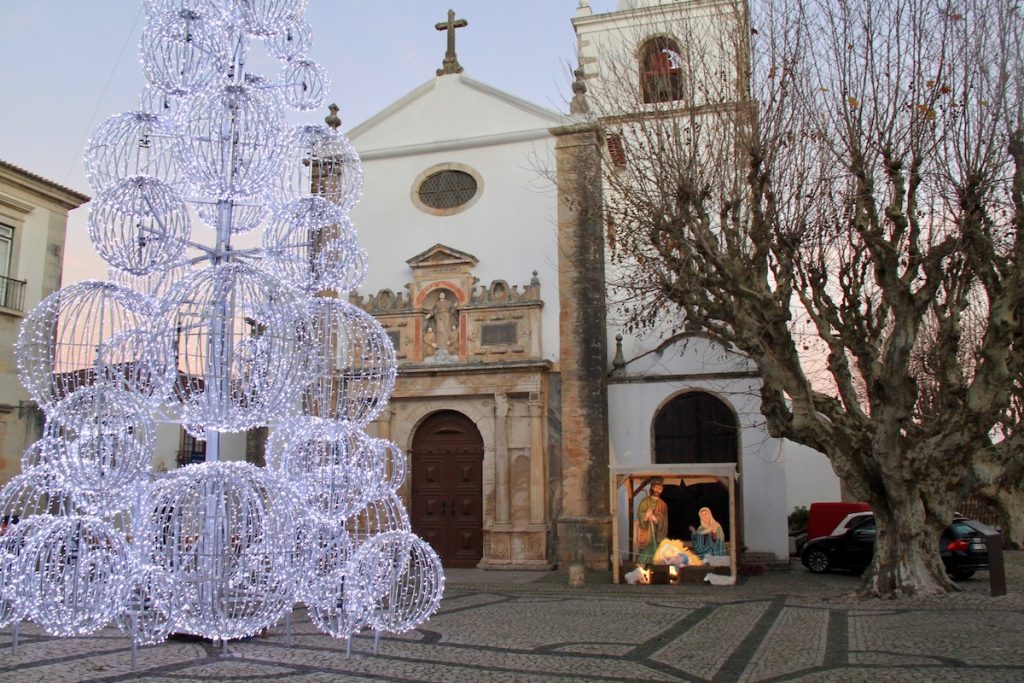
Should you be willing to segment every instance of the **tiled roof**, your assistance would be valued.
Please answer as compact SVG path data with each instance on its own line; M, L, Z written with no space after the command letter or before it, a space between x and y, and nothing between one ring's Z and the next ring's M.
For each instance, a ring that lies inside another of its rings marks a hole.
M91 197L59 184L8 162L0 160L0 168L5 168L15 172L38 182L43 183L54 189L67 194L83 203L90 201Z

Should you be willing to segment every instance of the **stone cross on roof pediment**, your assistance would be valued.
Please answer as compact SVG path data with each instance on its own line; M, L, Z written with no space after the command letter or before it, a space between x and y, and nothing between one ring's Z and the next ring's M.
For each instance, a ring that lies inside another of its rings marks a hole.
M458 266L463 266L471 269L477 265L478 259L471 254L440 244L435 245L407 260L407 264L415 271L421 269L427 269L441 266L445 267Z

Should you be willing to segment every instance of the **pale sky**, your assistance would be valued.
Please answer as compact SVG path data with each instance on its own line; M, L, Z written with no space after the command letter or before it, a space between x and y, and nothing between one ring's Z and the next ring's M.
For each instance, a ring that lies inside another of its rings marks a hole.
M547 108L564 111L570 92L570 69L575 67L575 39L571 24L579 0L468 0L440 2L433 0L310 0L306 16L314 30L314 44L309 56L329 70L332 86L327 101L339 104L344 129L350 129L433 76L445 53L446 37L433 26L445 20L449 6L470 25L457 31L457 53L467 75ZM137 108L138 95L145 84L138 57L138 45L145 19L141 0L0 0L0 159L88 195L94 195L83 174L82 153L89 136L108 116ZM86 234L87 205L70 214L64 270L64 285L84 279L105 277L105 264L94 252ZM615 10L616 0L591 0L595 14ZM296 122L321 122L326 111L294 116Z

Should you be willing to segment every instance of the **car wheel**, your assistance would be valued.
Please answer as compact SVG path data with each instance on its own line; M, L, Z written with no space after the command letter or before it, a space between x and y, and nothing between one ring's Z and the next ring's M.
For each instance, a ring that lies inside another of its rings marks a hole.
M828 556L823 550L811 550L807 555L807 560L806 565L813 573L823 573L828 571L830 567Z
M949 572L951 577L955 581L962 581L966 580L970 578L975 574L975 570L954 569Z

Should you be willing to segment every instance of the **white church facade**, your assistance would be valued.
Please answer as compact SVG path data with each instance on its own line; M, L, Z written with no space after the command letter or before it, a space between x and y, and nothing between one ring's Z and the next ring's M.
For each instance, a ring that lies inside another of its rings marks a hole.
M628 335L600 281L595 286L586 256L605 226L577 229L585 221L576 209L583 193L562 167L579 145L606 145L573 116L550 111L471 78L462 71L453 52L431 80L348 132L365 168L365 194L352 213L371 264L367 281L351 299L381 320L399 353L399 378L391 406L374 428L409 453L411 475L403 490L415 530L433 544L447 565L495 568L542 568L573 561L607 567L612 524L628 539L627 520L610 518L608 468L684 462L735 464L738 477L737 541L746 552L788 556L787 516L794 506L839 498L839 486L824 456L768 436L758 409L758 376L751 362L703 335ZM666 36L665 21L706 3L633 1L608 14L594 14L583 1L574 20L583 71L591 85L600 77L600 55L607 41ZM715 486L670 487L665 496L674 513L669 525L684 534L700 506L711 506L723 520L727 503ZM578 360L600 354L600 368ZM578 304L588 300L593 316Z

